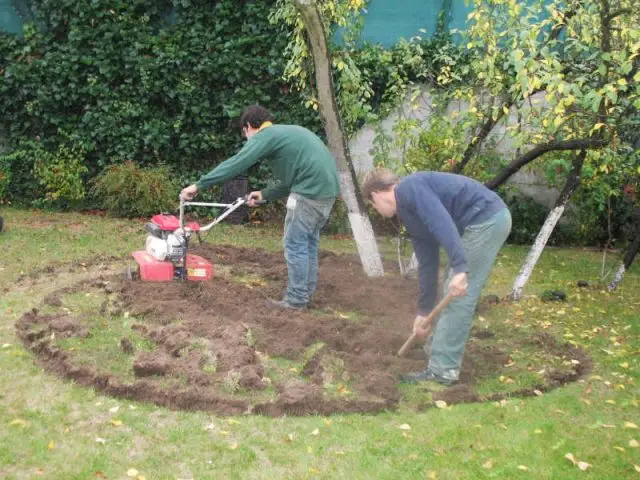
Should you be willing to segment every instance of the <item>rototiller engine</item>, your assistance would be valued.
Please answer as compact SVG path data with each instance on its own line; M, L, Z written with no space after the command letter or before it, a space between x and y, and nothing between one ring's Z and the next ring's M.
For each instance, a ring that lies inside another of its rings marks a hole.
M138 267L136 273L128 272L129 278L138 277L144 281L166 282L176 279L183 280L199 281L210 280L214 274L213 265L207 260L200 256L188 253L190 238L195 234L200 240L200 233L208 231L238 208L245 204L248 197L239 198L230 204L185 201L181 197L179 216L167 214L159 214L152 217L150 222L146 223L145 228L148 233L145 244L145 250L136 251L132 253ZM199 206L223 208L223 212L210 223L203 226L196 222L184 223L184 209L188 206Z

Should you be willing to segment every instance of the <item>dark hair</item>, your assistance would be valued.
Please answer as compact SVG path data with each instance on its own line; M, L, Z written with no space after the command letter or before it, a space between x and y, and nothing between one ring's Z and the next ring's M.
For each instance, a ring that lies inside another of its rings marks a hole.
M253 105L246 108L240 119L240 128L243 129L249 124L252 127L257 129L265 122L270 121L272 118L270 112L265 108L259 105Z

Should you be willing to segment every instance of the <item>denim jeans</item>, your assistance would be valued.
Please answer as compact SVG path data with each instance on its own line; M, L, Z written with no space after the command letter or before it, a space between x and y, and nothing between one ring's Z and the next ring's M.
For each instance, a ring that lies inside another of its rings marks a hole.
M335 198L317 199L311 199L295 193L291 193L287 202L287 213L285 218L283 243L284 249L284 254L288 270L288 283L284 298L287 303L296 306L306 306L315 292L318 274L318 248L321 230L328 220Z
M509 210L505 208L483 223L469 226L463 232L462 241L466 259L468 264L468 287L467 294L462 297L457 297L443 310L438 319L431 339L425 346L425 351L430 358L428 368L437 375L448 380L457 381L458 379L466 342L469 335L477 302L495 261L496 256L509 234L511 227L511 216ZM444 285L444 296L448 291L448 286L453 275L450 270Z

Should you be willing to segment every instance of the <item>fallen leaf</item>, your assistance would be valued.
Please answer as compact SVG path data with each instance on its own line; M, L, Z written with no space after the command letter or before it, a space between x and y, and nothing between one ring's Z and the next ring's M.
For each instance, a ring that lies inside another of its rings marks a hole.
M626 369L630 368L629 367L629 366L628 362L624 362L620 364L620 367Z
M135 468L131 468L127 470L127 476L130 477L134 477L138 476L139 472Z
M239 444L234 442L234 443L229 444L229 448L232 450L233 450L237 449L239 445L237 445Z
M25 420L17 418L17 419L12 420L10 423L10 425L15 426L19 426L23 427L27 425L27 423Z
M582 471L586 471L591 465L588 463L583 461L579 461L577 464L577 467Z
M633 439L632 438L629 442L629 446L632 448L638 448L640 444L639 443L637 440Z
M48 445L48 449L51 450L55 449L55 445L54 441L50 441Z
M106 442L106 440L102 438L98 437L96 437L95 440L95 442L103 444L107 443Z
M345 452L340 450L336 451L333 453L336 455L345 455Z
M447 405L446 401L441 400L437 400L435 403L435 404L437 407L442 409L447 407Z
M118 406L116 406L111 408L110 407L109 412L114 413L118 412L118 411L120 407Z
M528 471L528 467L524 465L520 465L519 464L518 469L524 471Z
M616 401L614 400L608 399L610 400L606 400L605 403L615 405L616 403Z
M638 465L634 464L634 468L636 472L640 473L640 465Z
M484 463L482 464L483 468L487 469L491 469L493 467L493 463L491 458Z
M535 389L534 391L533 389L533 393L538 396L542 396L543 394L544 393L539 390Z
M324 424L327 426L331 426L332 424L332 420L330 419L324 419Z
M96 478L102 479L106 479L107 478L105 474L104 473L100 471L97 471L93 473Z
M535 429L534 432L536 434L542 434L542 430L540 429Z
M626 450L623 447L619 446L614 446L614 450L615 449L621 452L623 452Z
M113 426L118 427L122 426L123 424L123 422L121 420L113 419L110 421Z
M411 426L410 425L405 423L406 424L401 424L398 428L402 430L411 430Z
M311 435L317 436L319 433L319 429L318 428L314 429L311 433Z
M437 479L437 475L435 471L430 471L427 476L427 479L430 480L435 480Z
M634 429L638 429L638 426L632 422L626 421L624 424L624 428Z

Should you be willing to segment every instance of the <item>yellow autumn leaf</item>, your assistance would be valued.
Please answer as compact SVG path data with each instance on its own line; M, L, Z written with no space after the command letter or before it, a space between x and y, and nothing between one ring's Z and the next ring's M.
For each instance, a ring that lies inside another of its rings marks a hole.
M542 430L538 428L539 429L535 429L534 432L536 434L542 434Z
M427 476L428 480L435 480L437 479L437 475L435 471L430 471Z
M620 367L625 369L629 368L629 364L628 362L624 362L620 364Z
M26 426L27 422L25 420L19 418L12 420L10 423L11 426Z
M330 419L324 419L324 424L327 426L331 426L332 424L332 420Z
M48 449L50 450L55 449L55 445L54 441L50 441L48 445Z
M113 426L118 427L122 426L123 424L123 422L121 420L113 419L110 421Z
M237 444L239 443L232 442L234 443L230 443L229 446L230 449L233 450L237 449L239 445Z
M398 428L402 430L411 430L411 426L410 425L405 423L406 424L401 424Z
M591 465L588 463L583 461L579 461L577 464L577 467L582 471L586 471Z
M629 446L632 448L638 448L640 444L639 443L636 439L631 439L629 442Z
M638 426L632 422L626 421L624 424L624 428L634 429L638 429Z
M615 449L621 452L625 452L625 449L623 447L619 446L614 446L614 450Z
M146 477L143 475L137 475L135 478L135 480L146 480Z
M447 405L446 401L441 400L437 400L436 402L435 400L435 405L439 408L446 408L447 406Z
M528 467L524 465L520 465L519 464L518 469L524 471L528 471Z
M313 430L310 434L315 436L319 435L319 429L317 428Z
M138 476L139 472L135 468L131 468L127 470L127 476L134 478Z
M491 458L484 463L482 464L483 468L487 469L491 469L493 467L493 463Z

